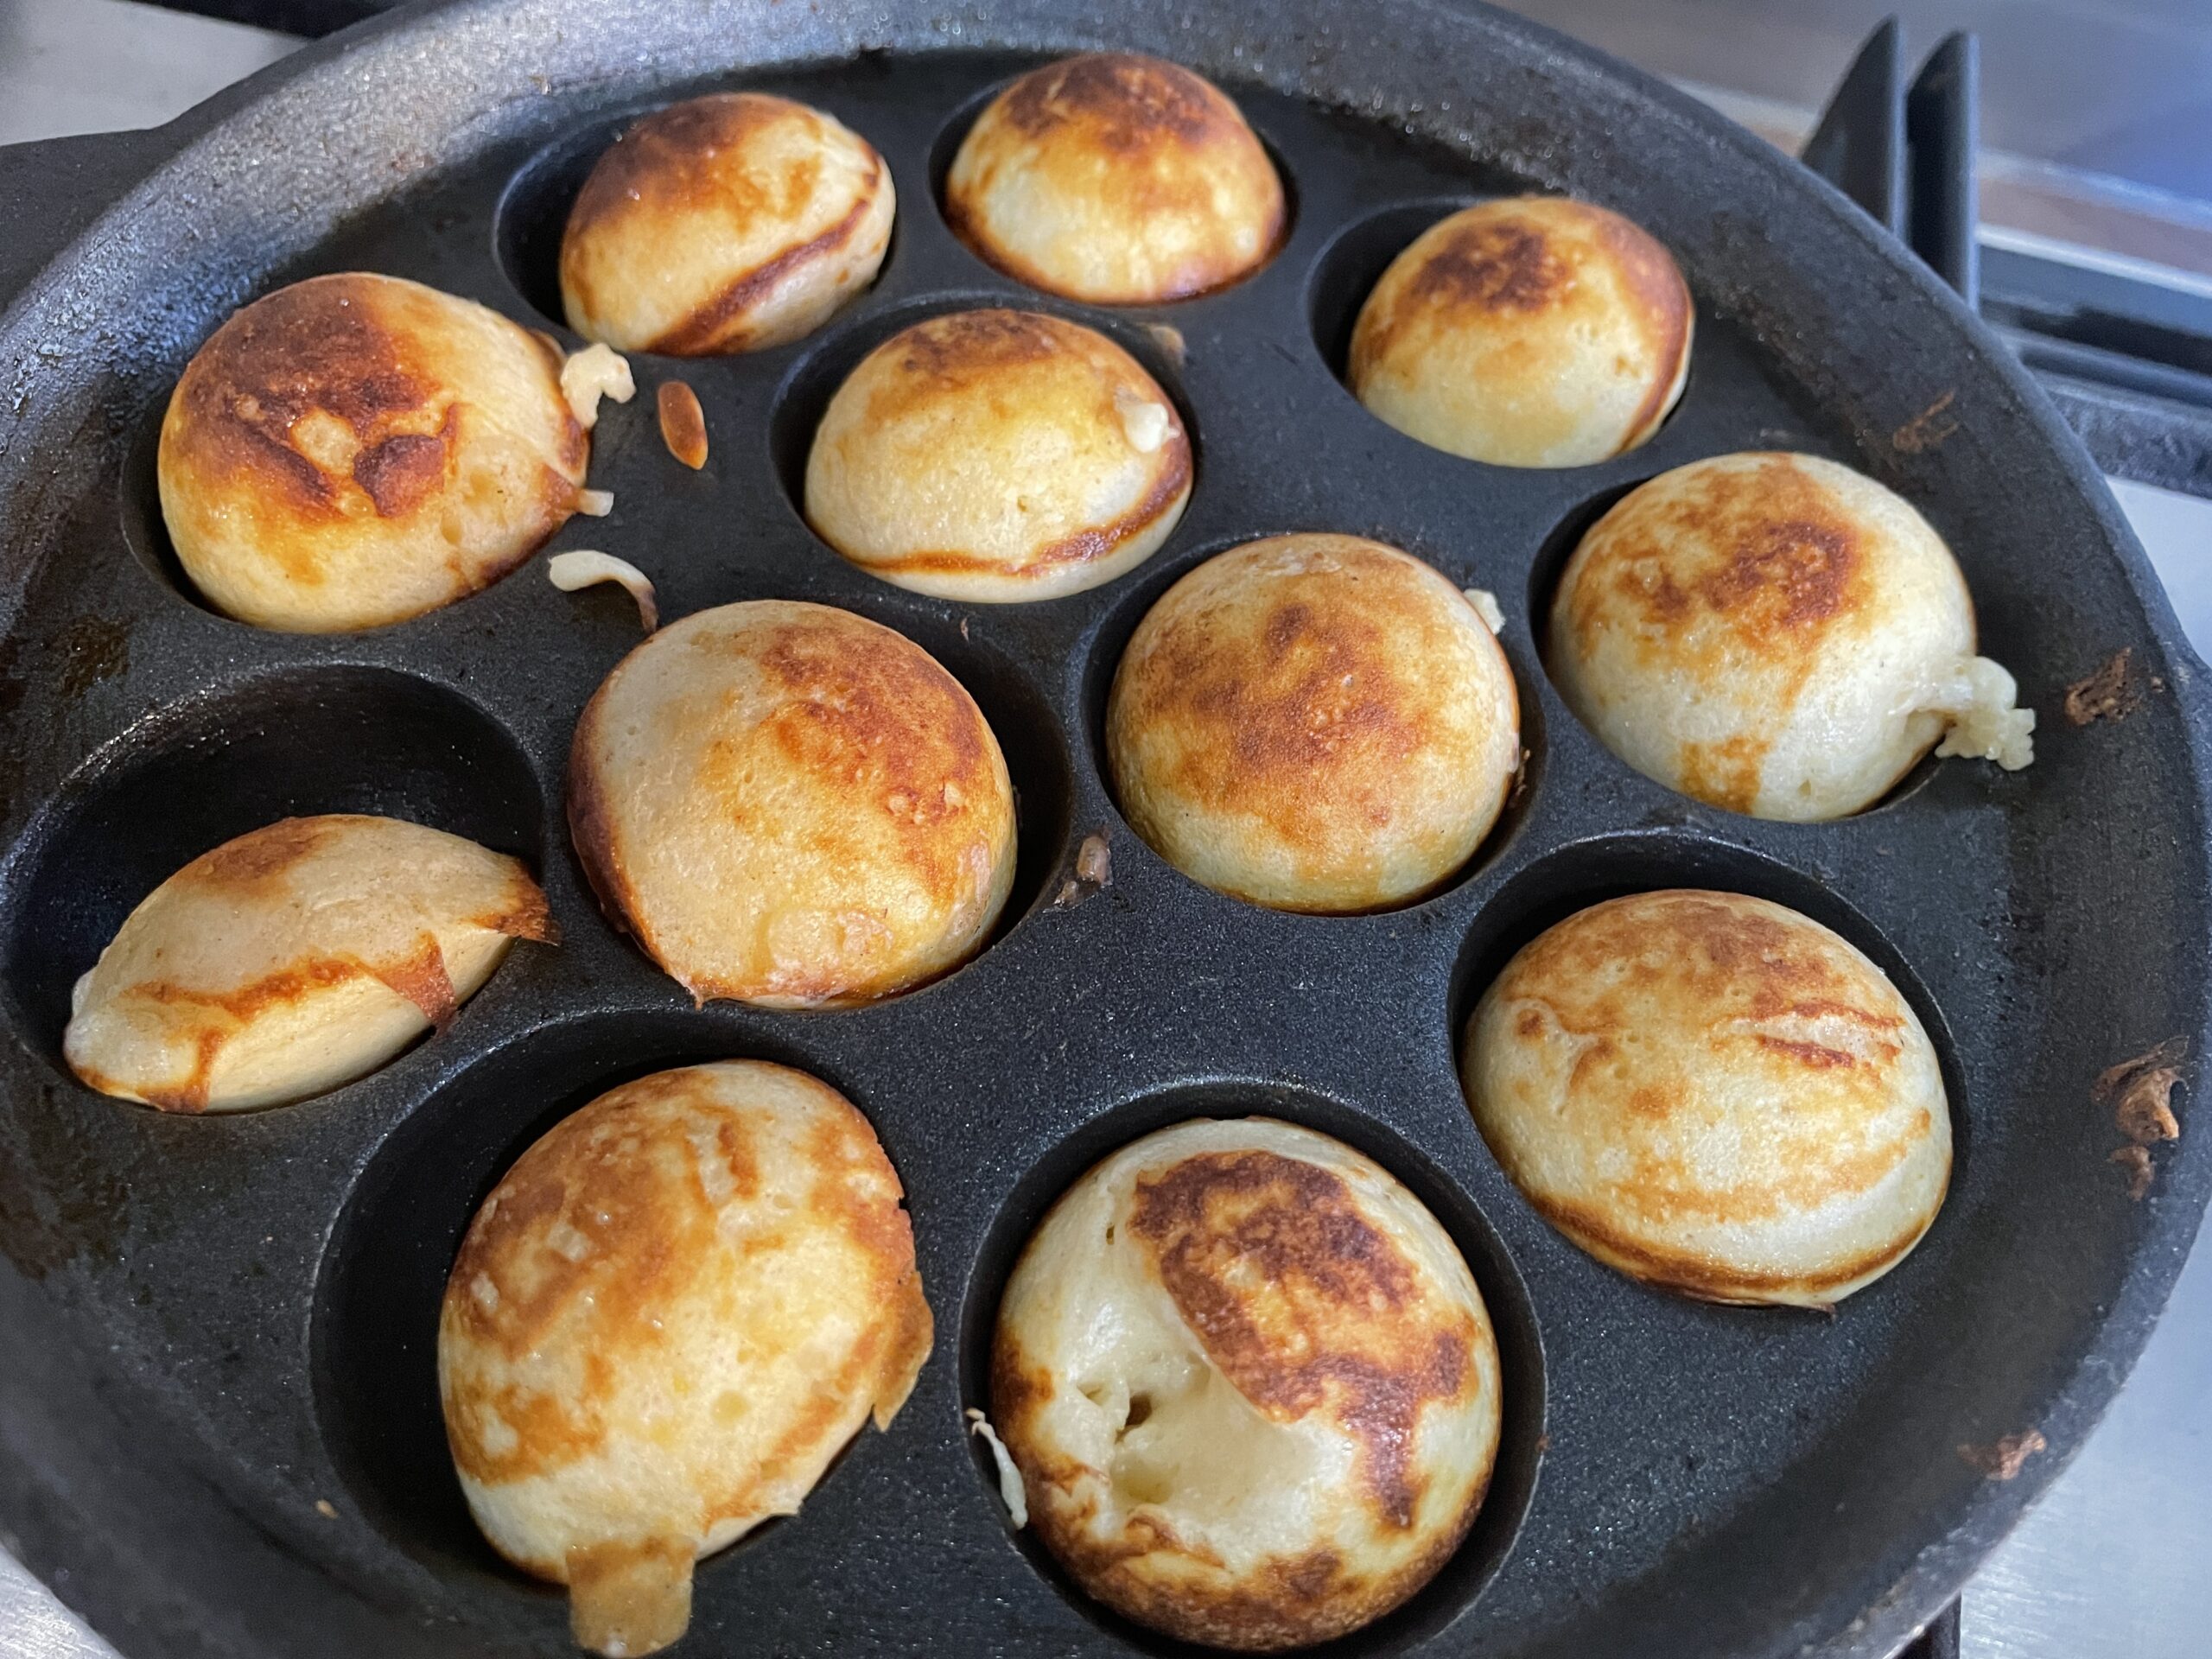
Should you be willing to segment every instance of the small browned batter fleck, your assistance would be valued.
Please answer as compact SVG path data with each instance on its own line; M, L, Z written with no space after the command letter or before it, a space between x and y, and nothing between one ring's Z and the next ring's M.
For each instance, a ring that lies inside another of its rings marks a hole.
M703 467L709 456L709 439L702 407L694 390L680 378L662 382L656 394L660 433L671 454L687 467L696 471Z
M2010 1481L2018 1476L2029 1457L2048 1449L2048 1441L2039 1431L2032 1428L2003 1437L1988 1446L1962 1444L1957 1448L1960 1458L1990 1478L1999 1481Z
M2082 728L2101 720L2119 721L2139 708L2142 696L2131 681L2132 647L2124 647L2090 674L2066 687L2063 708L2069 724Z

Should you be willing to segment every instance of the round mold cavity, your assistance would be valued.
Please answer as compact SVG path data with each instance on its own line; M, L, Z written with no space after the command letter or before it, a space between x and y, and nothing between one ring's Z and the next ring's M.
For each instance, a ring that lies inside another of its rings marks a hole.
M868 592L833 605L887 627L918 645L958 681L976 702L999 743L1014 791L1016 816L1016 861L1013 884L998 918L975 952L945 974L883 1001L924 995L969 969L1045 902L1068 855L1073 790L1070 760L1055 713L1020 665L995 647L963 633L960 617L948 616L929 601L880 583Z
M1146 616L1179 581L1212 558L1257 540L1298 532L1362 534L1392 545L1387 536L1351 531L1325 532L1310 525L1298 530L1265 529L1210 541L1196 548L1166 550L1113 586L1113 599L1083 652L1077 690L1090 762L1117 816L1128 828L1108 754L1105 720L1112 687L1128 643ZM1497 818L1466 861L1433 888L1399 905L1356 912L1279 912L1320 924L1356 922L1367 916L1395 914L1442 899L1492 864L1515 842L1543 784L1548 753L1542 702L1535 693L1541 669L1516 638L1510 612L1498 639L1515 683L1523 760ZM1131 827L1130 838L1173 868L1170 861ZM1238 905L1250 902L1224 893L1217 896ZM1510 592L1497 596L1502 605L1510 601ZM1410 548L1401 548L1417 558L1424 556Z
M1660 474L1654 471L1618 482L1588 497L1568 512L1543 542L1530 569L1526 600L1533 648L1544 678L1550 680L1563 705L1598 746L1618 766L1628 766L1573 709L1551 668L1550 614L1567 563L1586 537L1614 506ZM1891 810L1912 798L1929 785L1941 766L1932 744L1880 798L1843 818L1796 823L1779 819L1759 819L1790 830L1818 830L1822 824L1849 821ZM1753 817L1685 795L1680 798L1704 810L1739 817Z
M928 150L927 175L931 203L951 240L984 269L1009 280L1021 280L995 265L954 230L945 207L947 183L951 167L970 129L987 106L1022 75L1058 60L1042 59L1016 69L967 98L943 121ZM1230 283L1183 298L1113 308L1137 312L1184 305L1233 291L1272 269L1291 243L1299 228L1300 201L1296 175L1279 145L1261 126L1234 89L1216 80L1213 84L1238 106L1274 169L1285 196L1283 222L1274 246L1258 265ZM1045 289L1027 288L1033 295L1068 303L1083 303Z
M1192 447L1192 483L1185 516L1203 485L1204 444L1197 417L1182 383L1178 356L1151 328L1138 321L1084 308L1045 295L1015 296L982 288L941 291L843 323L832 321L777 388L767 423L770 461L793 514L814 534L805 510L805 474L815 433L832 398L868 354L901 332L930 318L984 308L1024 310L1052 316L1104 336L1133 357L1175 405ZM1083 599L1086 591L1063 596L1071 601ZM1157 553L1139 569L1149 569L1161 556Z
M1504 188L1476 194L1433 197L1389 205L1351 223L1329 242L1314 262L1306 292L1307 317L1315 348L1338 385L1357 403L1348 380L1350 347L1357 319L1373 289L1390 265L1418 237L1448 216L1479 201L1516 192ZM1402 432L1405 440L1468 465L1510 474L1574 474L1620 464L1624 458L1650 447L1690 401L1698 375L1699 350L1694 337L1688 371L1682 390L1656 429L1639 445L1619 454L1568 468L1503 466L1455 455Z
M1402 1654L1442 1636L1470 1610L1509 1554L1533 1498L1543 1451L1546 1381L1541 1336L1526 1286L1501 1241L1465 1191L1442 1168L1359 1108L1318 1092L1270 1080L1224 1078L1183 1084L1123 1102L1098 1115L1052 1148L1020 1178L992 1220L965 1287L957 1342L962 1407L988 1410L991 1351L1000 1300L1021 1251L1054 1204L1087 1171L1121 1147L1148 1134L1194 1118L1275 1117L1337 1138L1375 1161L1412 1192L1446 1229L1474 1274L1493 1326L1500 1364L1502 1425L1498 1452L1489 1485L1466 1537L1435 1576L1402 1605L1367 1626L1300 1652L1342 1659ZM1172 1659L1207 1652L1125 1618L1084 1592L1029 1528L1014 1540L1035 1570L1092 1623L1137 1650ZM1002 1520L997 1469L988 1446L970 1437L981 1501Z
M1745 894L1783 906L1829 928L1871 959L1906 1001L1923 1026L1936 1054L1952 1123L1953 1161L1948 1192L1967 1190L1971 1119L1956 1043L1942 1010L1903 950L1832 887L1802 871L1751 849L1676 829L1609 834L1571 843L1518 871L1478 912L1454 965L1447 1038L1455 1072L1460 1072L1465 1035L1478 1002L1516 952L1553 925L1600 902L1639 893L1684 888ZM1929 1234L1944 1226L1941 1210ZM1754 1318L1777 1310L1748 1309Z
M502 1560L474 1525L450 1459L436 1380L436 1333L440 1303L461 1238L494 1184L552 1126L614 1086L662 1070L727 1058L766 1059L807 1072L858 1101L843 1078L788 1043L769 1021L738 1010L660 1010L584 1014L518 1036L448 1076L391 1136L367 1165L336 1222L321 1268L311 1341L315 1412L329 1455L365 1518L394 1546L436 1573L490 1592L548 1597L559 1592ZM709 1561L748 1548L780 1522L770 1520Z
M83 764L39 814L0 874L0 981L28 1043L58 1063L72 989L141 899L192 859L235 836L288 817L346 811L399 817L465 836L541 870L541 794L524 752L503 728L467 697L416 677L382 668L338 665L257 675L149 715Z

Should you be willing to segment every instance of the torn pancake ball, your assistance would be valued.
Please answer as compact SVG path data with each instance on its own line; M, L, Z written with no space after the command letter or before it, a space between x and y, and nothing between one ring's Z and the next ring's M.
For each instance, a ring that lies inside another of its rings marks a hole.
M516 938L550 943L555 935L544 897L520 863L461 837L393 818L336 815L285 819L231 841L188 863L141 902L74 988L63 1053L79 1078L99 1091L183 1113L228 1111L283 1104L327 1091L375 1070L450 1015L486 982Z
M1322 1642L1376 1620L1419 1590L1457 1548L1484 1497L1500 1439L1500 1384L1496 1344L1483 1299L1459 1252L1431 1213L1388 1173L1339 1141L1287 1123L1193 1120L1141 1139L1093 1168L1061 1198L1027 1244L1000 1305L992 1361L992 1419L1020 1473L1036 1533L1087 1592L1124 1615L1185 1641L1262 1652Z
M1944 1198L1951 1162L1951 1124L1936 1054L1910 1007L1872 962L1833 931L1783 906L1732 893L1669 889L1599 903L1554 926L1516 955L1482 998L1466 1031L1462 1077L1475 1119L1500 1164L1540 1213L1591 1255L1634 1278L1708 1300L1826 1306L1863 1287L1897 1265L1929 1229Z
M237 312L196 353L173 394L160 431L157 470L162 514L180 563L202 595L220 612L261 627L308 633L365 629L413 618L484 588L520 564L578 508L589 444L561 388L562 357L550 341L480 305L400 278L352 272L311 278L280 289Z
M891 171L872 145L828 114L780 97L741 92L692 98L648 115L632 125L596 163L569 214L560 255L560 287L569 324L582 335L622 349L690 356L744 353L785 344L810 333L875 279L888 246L896 207Z
M1799 454L1742 454L1700 461L1659 476L1624 498L1585 537L1563 571L1550 612L1547 664L1566 701L1610 749L1646 776L1711 804L1764 818L1810 821L1847 816L1877 802L1928 752L1992 759L2010 771L2031 760L2034 712L2018 708L2012 676L1976 652L1975 614L1963 576L1945 543L1906 501L1875 481L1834 462Z
M1688 374L1693 324L1691 294L1667 249L1625 218L1590 204L1561 198L1533 197L1486 200L1452 214L1419 237L1388 269L1361 309L1351 345L1347 380L1358 400L1388 423L1428 445L1463 457L1515 467L1559 467L1595 463L1642 445L1656 431L1680 395Z
M449 1446L471 1513L495 1548L525 1571L568 1586L575 1640L604 1656L645 1655L679 1639L689 1623L694 1564L773 1516L791 1515L868 1419L887 1429L930 1351L933 1335L899 1179L868 1122L841 1094L804 1073L763 1062L734 1061L664 1071L610 1090L562 1122L525 1152L486 1199L462 1240L442 1300L437 1344L439 1383Z
M1109 765L1124 815L1155 849L1193 880L1257 904L1306 912L1357 912L1406 903L1436 887L1465 863L1497 821L1520 764L1518 702L1510 670L1491 630L1469 597L1429 565L1377 542L1339 535L1300 533L1250 543L1211 559L1184 577L1146 615L1124 652L1108 703L1106 736Z
M734 999L776 1007L849 1004L890 995L946 972L978 948L1006 901L1014 875L1016 834L1012 785L995 734L964 688L916 644L843 610L769 600L710 608L663 628L623 658L588 704L571 745L568 811L577 852L602 904L696 1000Z
M987 263L1033 287L1071 298L1103 304L1146 304L1190 297L1236 282L1262 266L1279 247L1287 228L1285 193L1272 161L1233 102L1198 74L1158 59L1114 53L1073 56L1025 74L990 103L963 138L946 179L945 214L953 230Z
M805 467L805 516L819 535L849 561L894 584L932 595L975 602L1013 602L1052 598L1096 587L1137 566L1167 538L1189 499L1194 470L1192 446L1175 405L1137 360L1098 333L1046 315L989 308L938 316L908 327L871 353L839 388L818 425Z

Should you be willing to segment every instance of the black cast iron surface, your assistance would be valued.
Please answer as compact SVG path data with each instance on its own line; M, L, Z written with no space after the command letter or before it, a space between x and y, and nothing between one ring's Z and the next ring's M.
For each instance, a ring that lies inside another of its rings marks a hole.
M0 185L23 219L90 231L28 283L0 322L0 988L16 1040L0 1085L0 1523L6 1542L133 1656L564 1654L563 1600L500 1565L472 1529L444 1455L433 1385L434 1306L475 1201L545 1125L620 1078L699 1057L757 1054L823 1075L869 1114L906 1184L938 1349L890 1433L864 1433L803 1510L702 1566L689 1654L1060 1654L1170 1649L1096 1611L1007 1530L959 1412L979 1402L990 1316L1013 1251L1057 1190L1116 1143L1186 1114L1269 1110L1343 1135L1414 1185L1465 1249L1497 1320L1507 1392L1499 1475L1469 1543L1430 1589L1344 1653L1885 1655L1938 1606L2086 1433L2142 1342L2193 1235L2212 1174L2212 1134L2186 1133L2140 1204L2107 1160L2120 1136L2088 1091L2106 1065L2207 1023L2203 673L2082 449L1979 323L1828 188L1678 96L1529 26L1471 8L1139 4L1098 29L1047 0L905 13L715 1L483 0L386 21L301 56L154 138L0 157ZM909 632L967 683L998 731L1020 794L1021 870L1006 925L982 957L938 985L874 1008L810 1015L694 1007L596 917L560 827L561 769L575 714L637 633L619 593L557 594L536 566L445 612L335 639L259 633L194 603L160 535L147 449L152 419L189 353L236 303L298 274L358 265L422 278L534 322L566 194L626 117L695 85L768 86L819 103L875 142L894 168L900 219L879 287L810 340L728 363L633 359L644 395L601 420L591 474L617 506L556 539L630 556L656 579L664 614L770 594L839 603ZM1919 1250L1834 1316L1707 1307L1642 1289L1584 1258L1535 1218L1482 1147L1453 1076L1457 1028L1504 954L1563 912L1617 891L1678 883L1760 893L1838 926L1897 978L1943 1054L1960 1150L1948 1204ZM2031 771L1934 764L1870 813L1827 826L1766 824L1691 804L1614 761L1558 702L1533 645L1553 572L1581 526L1631 483L1704 454L1775 445L1836 455L1903 490L1959 552L1993 654L2045 716ZM1249 908L1188 883L1130 836L1100 772L1100 705L1119 650L1148 603L1200 558L1249 537L1304 528L1376 535L1500 597L1531 751L1525 789L1460 880L1424 905L1374 918L1303 918ZM448 1031L360 1084L289 1109L194 1122L94 1096L58 1064L68 988L138 897L196 852L287 811L385 810L468 834L537 865L566 936L560 950L521 949ZM1106 589L1037 607L973 609L907 595L846 567L805 531L791 495L813 416L861 352L916 315L982 302L1037 304L1104 328L1144 359L1185 407L1199 453L1192 505L1162 554ZM1649 447L1598 467L1510 473L1432 452L1369 418L1333 374L1357 302L1390 255L1455 202L1521 188L1573 190L1624 209L1675 250L1699 301L1697 353L1683 405ZM982 95L1039 54L1110 42L1165 53L1222 78L1283 162L1297 210L1288 245L1242 287L1183 305L1108 314L1040 299L993 275L947 234L931 188ZM2126 647L2143 703L2126 720L2075 729L2057 715L2063 687ZM715 452L696 476L662 450L650 389L675 373L700 393ZM1112 841L1113 884L1071 910L1051 899L1090 831ZM2011 1483L1987 1480L1959 1451L2033 1427L2050 1442Z

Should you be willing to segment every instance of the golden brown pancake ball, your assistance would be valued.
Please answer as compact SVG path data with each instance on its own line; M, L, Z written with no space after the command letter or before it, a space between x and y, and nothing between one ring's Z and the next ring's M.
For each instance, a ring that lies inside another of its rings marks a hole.
M1452 1241L1418 1199L1369 1159L1330 1137L1271 1119L1188 1122L1141 1139L1092 1169L1062 1197L1027 1243L1001 1302L992 1361L992 1416L1020 1474L1035 1531L1086 1592L1129 1618L1185 1640L1246 1650L1275 1650L1326 1640L1378 1618L1426 1584L1460 1543L1488 1486L1500 1434L1500 1382L1495 1340L1481 1294Z
M446 1288L438 1332L438 1372L449 1445L472 1514L499 1553L531 1573L569 1586L574 1635L582 1646L608 1656L648 1654L680 1638L690 1619L693 1565L772 1516L791 1515L868 1417L886 1429L907 1397L933 1338L899 1180L868 1122L842 1095L805 1074L767 1063L734 1061L658 1072L603 1094L533 1144L488 1196L465 1236Z
M412 618L484 588L521 563L577 509L589 444L560 387L561 356L550 341L480 305L397 277L349 273L315 277L280 289L235 313L195 354L173 394L161 430L156 470L168 533L187 575L217 610L258 626L306 633L365 629Z
M598 162L575 203L566 226L559 264L563 306L571 327L620 350L693 356L761 350L805 336L874 280L888 247L896 203L890 170L870 143L825 113L782 98L743 92L708 95L678 103L639 119Z
M1836 463L1802 454L1744 454L1703 461L1659 476L1622 499L1588 532L1566 566L1551 609L1547 663L1566 701L1609 748L1642 772L1705 803L1761 817L1802 821L1840 817L1878 801L1928 750L1992 759L2009 770L2030 764L2034 712L2017 708L2012 675L1976 652L1974 611L1963 578L1946 544L1908 503L1878 483Z
M1124 816L1156 851L1197 881L1255 903L1298 912L1358 912L1408 902L1436 887L1463 865L1497 820L1520 762L1517 694L1504 655L1473 601L1433 568L1393 548L1349 535L1297 534L1251 542L1208 561L1181 579L1147 613L1126 649L1109 696L1106 734L1109 765Z
M1423 442L1460 456L1504 466L1555 468L1598 462L1642 445L1657 430L1687 380L1694 319L1690 292L1667 249L1627 219L1591 204L1560 198L1489 200L1451 215L1418 238L1388 269L1360 311L1351 345L1348 382L1360 402L1387 423Z
M849 1004L890 995L946 972L977 949L1005 903L1014 874L1016 830L1011 784L995 736L967 691L924 650L894 632L844 611L812 604L763 600L699 612L652 635L617 665L587 706L571 747L568 809L576 849L602 903L696 1000L734 999L776 1007Z
M1042 314L988 308L938 316L906 329L868 354L841 386L817 426L805 474L805 513L814 530L849 561L896 585L937 596L975 602L1014 602L1052 598L1096 587L1137 566L1167 538L1189 499L1193 473L1192 446L1174 404L1134 358L1097 332Z
M231 841L184 866L139 904L74 989L63 1052L77 1076L99 1091L183 1113L230 1111L281 1104L322 1093L376 1069L450 1015L486 982L515 938L550 942L555 933L543 896L519 862L455 836L390 817L335 815L285 819Z
M1595 1258L1637 1279L1712 1301L1829 1306L1888 1272L1919 1242L1943 1200L1951 1162L1951 1126L1937 1057L1911 1008L1872 962L1830 930L1778 905L1732 893L1669 889L1599 903L1554 926L1516 955L1482 998L1467 1030L1462 1074L1476 1121L1502 1166L1541 1215Z
M1019 79L984 109L962 143L946 179L944 211L952 229L986 262L1037 289L1098 304L1145 304L1191 297L1237 281L1262 265L1279 247L1287 226L1284 190L1271 160L1235 105L1210 82L1172 63L1127 54L1086 54L1048 65Z

